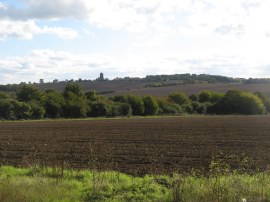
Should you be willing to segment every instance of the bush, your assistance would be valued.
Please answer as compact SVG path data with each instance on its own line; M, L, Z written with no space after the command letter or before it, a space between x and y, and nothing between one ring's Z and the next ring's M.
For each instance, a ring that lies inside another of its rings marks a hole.
M91 109L90 116L95 117L106 117L110 115L111 107L107 104L108 103L102 102L98 101L100 102L95 102L91 104Z
M12 103L7 99L0 99L0 119L11 120L17 119L16 118L14 114L14 107Z
M157 101L154 97L150 95L147 95L143 97L143 99L145 111L144 110L145 115L156 115L158 112L159 107Z
M43 118L45 113L45 109L42 107L40 103L34 102L32 102L30 103L31 107L31 113L32 111L31 116L31 118L34 119L41 119Z
M217 113L226 114L240 114L251 115L264 114L266 111L262 101L259 97L251 93L239 91L240 90L229 90L225 95L225 96L214 108Z
M224 96L224 94L218 93L207 91L201 91L198 96L198 101L202 103L205 102L215 103L221 101Z
M127 96L128 102L131 106L133 115L144 115L144 109L145 111L143 99L139 96L133 95L129 95Z
M120 109L122 117L123 116L128 116L128 117L132 115L132 109L130 104L124 103L120 105Z
M168 98L170 102L171 100L173 103L181 105L190 103L189 97L187 96L188 95L182 92L175 92L177 93L173 93L169 94Z

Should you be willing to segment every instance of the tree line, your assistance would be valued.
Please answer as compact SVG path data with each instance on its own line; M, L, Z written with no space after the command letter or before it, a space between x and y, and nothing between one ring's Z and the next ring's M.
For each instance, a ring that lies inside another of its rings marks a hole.
M56 79L53 80L53 82L44 82L43 78L41 83L32 83L35 85L45 85L49 83L52 83L56 85L61 84L73 83L94 82L98 82L102 81L107 82L112 81L110 82L117 81L128 81L147 82L144 87L155 87L168 86L184 84L207 83L232 83L255 84L270 84L270 78L251 78L247 79L243 78L235 78L217 75L201 74L191 74L187 73L185 74L161 75L148 75L144 78L134 77L127 77L121 78L117 77L111 80L107 78L103 79L98 78L94 80L80 78L76 80L72 79L69 80L67 79L63 81L59 81ZM9 92L16 92L21 86L27 83L23 82L19 84L14 84L0 85L0 91Z
M74 118L97 117L136 116L158 115L181 114L233 114L256 115L266 114L270 112L270 99L265 95L259 92L254 93L237 90L230 90L225 93L219 93L207 91L202 91L198 94L189 96L183 92L174 92L165 97L157 97L150 95L141 96L135 95L118 95L110 97L106 97L101 95L97 95L95 91L83 92L81 88L78 84L68 83L63 92L59 92L52 90L41 91L34 85L30 85L26 84L21 86L15 93L0 92L0 119L5 120L37 119L48 118Z

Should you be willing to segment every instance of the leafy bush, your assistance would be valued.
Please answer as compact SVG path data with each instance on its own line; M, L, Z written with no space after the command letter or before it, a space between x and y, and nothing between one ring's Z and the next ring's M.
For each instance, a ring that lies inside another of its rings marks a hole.
M182 92L175 92L177 93L173 93L169 94L168 99L174 103L181 105L190 103L189 97L187 96L188 95Z
M217 113L226 114L241 114L250 115L255 114L253 115L260 114L264 114L266 110L261 99L257 96L251 93L239 91L240 90L229 90L225 95L225 96L214 108Z
M157 101L154 97L150 95L147 95L143 97L144 106L145 110L145 115L153 115L157 114L159 107Z

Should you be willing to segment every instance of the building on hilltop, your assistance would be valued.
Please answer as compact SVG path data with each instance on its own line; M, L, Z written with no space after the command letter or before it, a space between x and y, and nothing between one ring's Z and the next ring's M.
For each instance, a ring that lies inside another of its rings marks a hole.
M104 79L104 75L101 71L100 75L99 80L103 81Z

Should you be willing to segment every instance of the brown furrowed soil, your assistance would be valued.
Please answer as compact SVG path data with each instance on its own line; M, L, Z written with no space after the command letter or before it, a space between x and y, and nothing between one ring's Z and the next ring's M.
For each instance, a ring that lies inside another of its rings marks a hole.
M37 164L48 166L55 165L76 168L112 169L134 174L157 173L169 173L173 171L190 171L191 168L198 169L207 169L213 156L222 153L224 156L244 154L249 157L251 165L258 166L264 168L270 164L270 116L195 116L193 117L154 118L91 120L64 121L18 122L0 122L0 158L1 164L8 164L18 166L25 166ZM238 163L232 164L234 166L238 166Z

